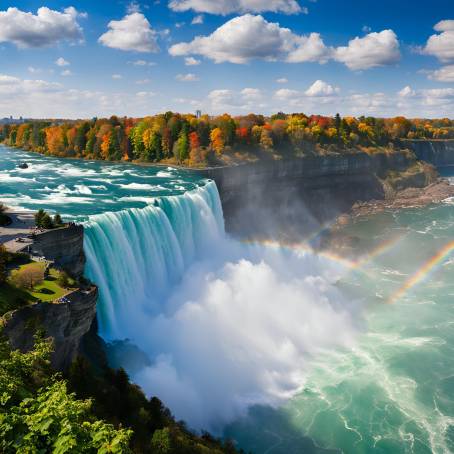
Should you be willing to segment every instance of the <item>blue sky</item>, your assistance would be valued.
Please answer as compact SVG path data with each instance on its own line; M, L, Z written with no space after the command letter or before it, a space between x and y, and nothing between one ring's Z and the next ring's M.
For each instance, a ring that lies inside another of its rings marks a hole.
M170 0L135 2L119 1L0 1L0 116L65 117L72 118L117 115L141 116L167 110L190 112L199 109L212 114L227 112L238 114L253 112L269 114L278 111L330 114L391 116L399 115L431 117L454 116L454 11L452 0L433 0L429 3L401 0L375 2L351 0Z

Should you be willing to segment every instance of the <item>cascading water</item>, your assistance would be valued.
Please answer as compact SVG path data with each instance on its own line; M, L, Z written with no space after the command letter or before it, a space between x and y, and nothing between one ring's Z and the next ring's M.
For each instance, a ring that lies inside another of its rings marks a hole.
M93 216L85 226L85 251L87 258L86 275L99 285L101 303L98 310L100 332L107 339L134 338L138 328L133 326L131 332L125 330L125 325L120 322L135 316L140 324L142 310L149 312L163 309L161 302L182 277L184 271L201 252L224 236L224 224L220 202L216 187L213 182L208 182L205 186L181 196L172 196L156 200L155 204L142 209L133 209Z
M99 285L100 297L98 308L100 333L107 341L128 340L147 357L143 364L131 366L130 350L118 361L148 393L160 397L178 417L184 419L194 428L219 430L251 405L258 403L277 404L290 397L302 387L309 358L322 349L335 345L345 345L351 342L354 325L350 312L340 293L332 284L338 275L339 267L311 254L256 245L246 245L230 239L225 234L221 204L215 182L208 182L203 186L179 196L163 197L144 209L135 209L93 216L86 224L85 250L87 258L86 275Z

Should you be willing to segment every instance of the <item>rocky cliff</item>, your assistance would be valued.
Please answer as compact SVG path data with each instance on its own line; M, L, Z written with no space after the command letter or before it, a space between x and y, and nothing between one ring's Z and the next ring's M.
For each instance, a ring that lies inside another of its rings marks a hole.
M402 140L402 144L410 149L414 152L418 159L428 162L439 168L449 166L454 166L454 140Z
M42 256L49 260L54 261L56 267L63 269L71 275L77 278L82 277L85 264L85 258L83 250L83 242L84 234L82 225L77 225L73 224L66 227L51 230L38 234L34 239L31 249L32 254L38 256Z
M6 314L3 318L3 332L8 338L13 348L28 352L33 346L35 333L39 330L43 331L46 337L52 337L54 341L54 352L52 356L52 364L58 370L66 370L78 354L81 341L85 334L88 333L96 315L97 287L93 286L87 289L79 289L66 296L67 302L45 303L36 303Z
M390 173L403 174L416 164L416 157L411 151L382 152L371 154L359 152L348 154L338 154L316 157L308 157L277 161L264 161L232 167L205 169L203 175L216 181L222 201L227 231L248 236L266 235L285 235L291 237L305 236L336 219L339 214L348 211L356 202L385 198L389 187L383 183ZM417 184L426 184L425 178L414 175L411 180Z

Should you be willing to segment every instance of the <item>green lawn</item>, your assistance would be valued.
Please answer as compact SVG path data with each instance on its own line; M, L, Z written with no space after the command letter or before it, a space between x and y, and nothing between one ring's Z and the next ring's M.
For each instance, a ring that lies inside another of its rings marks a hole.
M14 283L14 277L18 273L32 269L36 271L44 271L46 265L42 262L29 262L18 267L11 272L10 278L5 284L0 286L0 315L23 306L40 300L44 302L52 302L68 294L73 289L69 288L64 288L57 282L60 275L59 270L51 269L48 277L32 289L22 288L18 288ZM69 287L73 287L76 283L70 279L69 282Z
M29 291L32 297L48 302L49 301L53 301L60 298L69 293L70 290L61 287L57 282L60 273L56 269L51 269L50 274L48 278L44 280L42 284L38 285L31 291Z

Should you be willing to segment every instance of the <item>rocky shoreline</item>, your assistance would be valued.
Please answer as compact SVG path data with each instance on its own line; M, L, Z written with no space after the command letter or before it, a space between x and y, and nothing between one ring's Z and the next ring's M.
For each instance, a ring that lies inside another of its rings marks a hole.
M420 208L431 204L440 203L444 200L454 196L454 185L451 185L448 180L441 178L435 182L423 188L407 188L396 192L394 196L390 198L382 200L374 200L356 203L352 208L349 214L341 215L337 222L342 225L349 222L349 220L364 216L368 216L388 210L395 210L413 208Z

